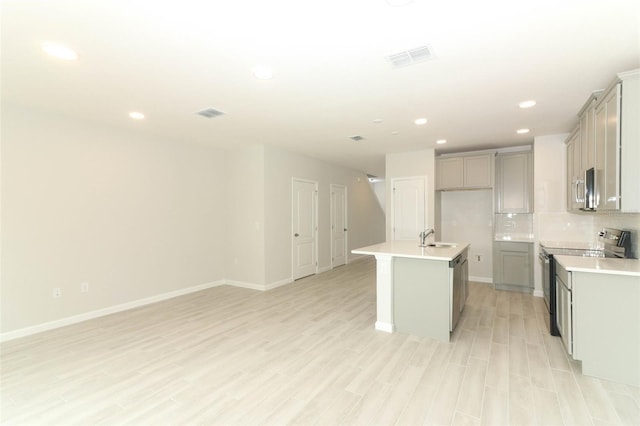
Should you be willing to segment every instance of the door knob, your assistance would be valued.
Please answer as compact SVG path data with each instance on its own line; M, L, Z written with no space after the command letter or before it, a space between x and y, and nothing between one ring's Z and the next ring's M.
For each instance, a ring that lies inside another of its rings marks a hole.
M297 233L295 233L294 236L297 237L300 235Z

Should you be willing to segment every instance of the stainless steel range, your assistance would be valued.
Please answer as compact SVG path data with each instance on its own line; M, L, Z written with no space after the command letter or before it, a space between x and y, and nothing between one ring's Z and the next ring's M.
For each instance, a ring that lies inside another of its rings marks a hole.
M630 233L626 231L610 228L604 228L599 232L597 244L575 242L557 241L540 241L539 260L541 265L542 275L542 283L544 299L549 313L549 323L550 333L555 336L559 336L560 334L556 324L556 308L555 263L552 256L557 255L581 256L590 257L601 257L622 258L629 257L630 253Z

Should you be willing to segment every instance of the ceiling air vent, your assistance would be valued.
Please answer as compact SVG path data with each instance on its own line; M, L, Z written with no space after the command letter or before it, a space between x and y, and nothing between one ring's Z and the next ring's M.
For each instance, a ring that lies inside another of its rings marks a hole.
M418 62L427 61L425 60L433 59L435 56L429 46L423 46L417 48L401 52L386 56L386 60L395 68L398 68L414 64Z
M353 135L355 136L350 136L349 138L355 141L359 141L364 140L364 137L363 137L359 135Z
M196 112L196 114L202 116L206 118L214 118L219 116L224 115L224 113L220 111L213 108L206 108L206 109Z

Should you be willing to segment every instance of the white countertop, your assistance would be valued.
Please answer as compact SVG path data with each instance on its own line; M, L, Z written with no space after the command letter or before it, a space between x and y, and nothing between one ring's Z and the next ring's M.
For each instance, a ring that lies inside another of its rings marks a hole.
M595 242L587 242L565 241L558 241L540 240L540 245L547 248L557 248L576 249L587 250L598 249L602 249L602 246Z
M640 276L640 260L636 259L625 259L603 258L575 256L557 255L553 258L568 271L596 273L619 275Z
M434 260L441 260L448 261L452 260L469 247L469 243L452 243L456 247L419 247L417 241L391 241L351 250L355 254L378 255L384 255L398 257Z

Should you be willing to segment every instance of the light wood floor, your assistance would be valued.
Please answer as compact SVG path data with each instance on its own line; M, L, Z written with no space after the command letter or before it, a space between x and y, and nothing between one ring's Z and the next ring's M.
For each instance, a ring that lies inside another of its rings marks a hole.
M384 424L489 424L536 425L567 424L640 424L640 389L582 376L579 365L566 359L560 340L549 335L545 329L543 300L528 295L496 291L487 284L472 283L470 297L450 344L399 333L375 332L375 261L370 258L266 292L223 286L2 344L1 424L92 425L128 424L137 425L182 424Z

